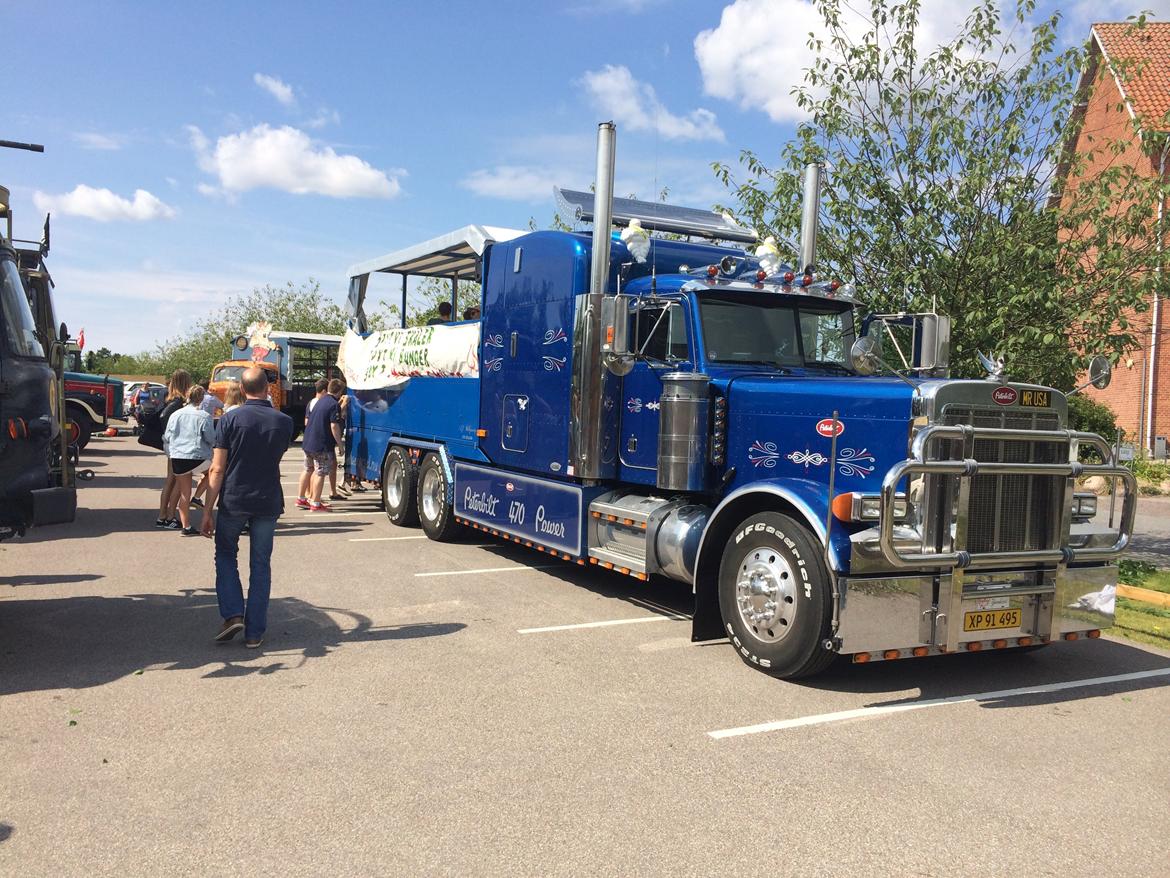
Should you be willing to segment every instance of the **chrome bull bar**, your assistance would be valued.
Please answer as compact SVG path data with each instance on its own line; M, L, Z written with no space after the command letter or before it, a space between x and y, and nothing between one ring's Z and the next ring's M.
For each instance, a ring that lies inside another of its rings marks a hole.
M1025 430L975 427L968 425L937 425L923 428L913 440L910 458L897 464L887 474L882 483L879 543L883 557L895 569L946 567L957 569L1044 563L1106 562L1117 558L1130 543L1136 512L1137 482L1130 470L1113 464L1111 448L1103 438L1091 433L1063 430ZM1126 486L1117 539L1112 546L1074 549L1066 545L1053 549L979 553L968 552L965 547L971 479L977 475L1034 475L1064 477L1066 481L1061 517L1063 538L1066 543L1070 525L1075 477L1096 475L1121 480ZM960 480L954 522L956 526L950 552L907 552L899 550L894 539L894 505L898 485L904 478L919 474L958 476ZM972 457L975 440L998 440L1068 443L1070 461L1065 464L979 462ZM955 440L964 442L964 458L959 460L929 460L927 452L935 440ZM1081 444L1093 447L1108 464L1080 464L1076 459Z

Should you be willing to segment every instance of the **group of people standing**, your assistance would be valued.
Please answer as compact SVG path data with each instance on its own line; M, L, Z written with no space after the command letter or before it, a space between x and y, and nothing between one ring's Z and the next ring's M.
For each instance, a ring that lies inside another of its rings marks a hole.
M185 370L178 370L170 377L165 405L141 427L140 443L162 449L167 456L167 476L161 494L157 527L215 538L216 593L223 622L214 640L227 643L243 630L246 647L259 648L264 638L271 585L271 556L277 520L285 509L280 477L280 461L296 434L292 418L272 407L265 371L255 366L230 385L222 402L194 382ZM343 381L318 381L316 398L310 403L304 427L305 468L296 505L314 512L333 508L321 498L326 480L330 482L329 500L345 499L347 487L337 485L337 448L342 446L346 399ZM249 533L249 587L245 601L238 563L239 538ZM192 525L190 507L204 507L200 527ZM192 483L196 475L204 478L196 489Z

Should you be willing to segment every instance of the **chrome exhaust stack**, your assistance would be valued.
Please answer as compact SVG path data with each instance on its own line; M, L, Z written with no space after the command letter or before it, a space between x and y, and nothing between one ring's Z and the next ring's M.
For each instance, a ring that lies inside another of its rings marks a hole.
M602 347L604 343L602 309L609 279L614 175L616 148L616 128L612 121L599 123L595 185L590 279L588 292L577 294L573 341L573 366L570 405L571 418L568 474L591 480L611 478L616 474L616 405L605 410L604 401L608 372L604 366Z
M800 274L811 275L815 272L822 168L817 162L806 165L803 182L802 210L799 261Z

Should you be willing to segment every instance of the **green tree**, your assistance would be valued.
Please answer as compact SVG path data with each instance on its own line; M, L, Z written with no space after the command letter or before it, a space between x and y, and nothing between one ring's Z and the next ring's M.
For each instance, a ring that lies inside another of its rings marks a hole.
M231 357L231 341L253 322L266 321L276 330L343 335L347 324L347 316L343 308L322 293L319 282L311 278L297 287L290 281L282 287L267 285L230 300L220 309L201 320L185 334L161 343L153 353L139 358L152 368L146 371L169 374L180 367L190 372L197 382L207 382L213 365ZM375 314L375 328L381 325L381 317Z
M822 194L818 271L855 281L866 308L879 311L936 310L953 317L952 368L956 375L981 376L976 351L1004 355L1008 374L1067 388L1095 352L1115 358L1138 343L1129 316L1145 311L1158 286L1164 258L1153 231L1157 205L1166 187L1115 159L1128 143L1095 142L1079 154L1071 149L1079 124L1072 108L1088 96L1077 91L1086 48L1061 48L1057 38L1058 14L1033 25L1033 2L1002 10L997 0L981 0L952 40L928 52L920 50L918 0L869 0L860 16L845 0L816 0L825 35L809 37L812 62L795 94L807 116L772 168L752 151L741 152L739 172L717 162L715 174L729 187L744 223L782 240L799 227L801 171L810 160L827 165Z

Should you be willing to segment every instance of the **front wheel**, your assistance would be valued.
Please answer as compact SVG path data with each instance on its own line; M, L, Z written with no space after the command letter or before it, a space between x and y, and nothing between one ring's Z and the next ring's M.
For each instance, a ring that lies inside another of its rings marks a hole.
M452 505L449 499L449 486L442 462L437 454L428 453L419 468L417 494L417 508L420 524L426 535L434 541L449 541L453 539L458 526L454 519Z
M91 437L92 431L88 417L77 414L72 410L67 413L66 427L70 435L70 444L80 451L88 445Z
M419 520L415 494L417 475L416 467L411 460L409 451L401 446L393 446L388 450L381 472L382 500L387 516L392 524L403 527L416 525Z
M831 611L830 577L821 556L821 549L804 528L788 516L773 512L763 512L746 519L727 541L719 573L719 598L722 617L731 641L745 662L777 677L790 679L816 674L831 662L836 654L822 645L830 635Z

